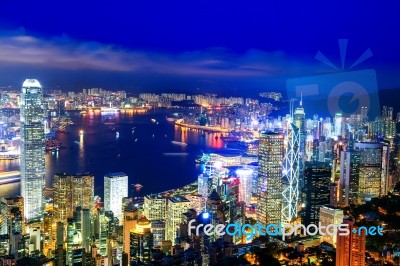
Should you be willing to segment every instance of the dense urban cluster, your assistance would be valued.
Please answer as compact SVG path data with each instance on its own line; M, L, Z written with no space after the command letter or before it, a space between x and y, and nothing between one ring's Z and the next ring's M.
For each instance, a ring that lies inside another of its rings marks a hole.
M20 159L20 196L4 198L0 203L0 265L261 265L398 265L400 258L400 207L399 134L400 113L394 115L392 107L383 106L379 117L369 117L368 107L362 107L360 112L345 117L339 110L333 117L306 116L307 108L300 98L298 102L288 101L290 114L274 117L274 111L281 110L283 101L281 93L269 92L260 94L261 99L168 93L157 94L147 93L131 96L123 90L115 92L94 88L78 92L44 91L38 80L25 80L21 92L2 91L0 101L0 159L9 160ZM128 176L124 172L104 173L104 187L104 195L102 199L95 195L95 176L90 173L58 173L53 176L52 187L44 187L46 150L57 149L56 132L66 128L70 122L68 111L77 111L84 115L140 110L145 111L164 107L170 113L166 119L179 127L220 133L220 137L226 144L233 143L243 146L244 152L239 154L217 153L203 153L197 160L201 170L196 182L183 187L138 198L129 196ZM315 226L327 229L343 226L351 230L349 234L315 232ZM221 235L208 228L232 225L236 232ZM1 173L1 178L11 182L18 178L19 172ZM283 238L289 225L298 227ZM251 231L256 226L265 228L256 232Z

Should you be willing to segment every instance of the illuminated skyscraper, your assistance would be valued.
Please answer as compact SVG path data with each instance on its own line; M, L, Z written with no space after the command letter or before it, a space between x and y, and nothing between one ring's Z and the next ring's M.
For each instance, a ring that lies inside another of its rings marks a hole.
M354 221L350 219L344 219L342 224L346 224L350 230L350 234L345 236L337 235L336 254L336 266L365 266L366 239L366 234L365 230L360 230L360 234L351 232L353 229L357 230L358 228L354 223Z
M77 207L81 207L82 209L93 210L94 200L94 175L90 174L75 175L71 175L64 173L54 174L53 183L53 190L54 212L54 216L55 222L62 222L67 227L67 219L73 217L73 213Z
M341 151L340 161L340 193L339 204L344 207L345 206L349 206L349 204L357 204L359 199L359 186L360 164L360 153L361 152L349 149L346 151Z
M331 169L328 163L314 162L306 162L305 166L304 173L305 184L303 190L304 195L303 198L303 202L304 206L302 210L302 223L307 226L310 224L318 224L320 212L320 207L324 206L329 205L330 201Z
M300 140L299 129L292 123L289 122L287 132L286 138L287 142L286 146L282 172L283 176L283 194L282 192L283 200L282 213L283 217L283 221L290 223L293 219L297 218L298 214L299 196L299 164L300 146L299 148Z
M151 195L146 195L144 198L144 204L143 208L144 210L144 214L150 221L155 220L165 220L166 216L167 198L163 196L160 194L149 194Z
M235 172L240 180L239 187L239 201L245 202L246 206L251 204L252 192L252 186L253 170L251 169L246 168L244 169L239 169Z
M21 173L21 195L24 199L24 217L27 222L41 217L43 209L43 194L45 171L45 144L44 121L44 111L42 106L43 94L41 85L36 79L26 79L23 84L22 89L20 110L21 132L21 155L20 159Z
M356 150L360 152L360 160L359 183L359 187L358 196L361 203L373 198L387 195L388 189L388 184L389 156L389 146L384 143L357 142L354 146Z
M177 235L177 232L179 228L179 226L182 222L183 221L182 214L186 212L190 206L190 201L185 198L182 196L176 196L178 197L169 198L168 201L167 208L166 231L166 240L170 240L174 246Z
M263 132L260 134L259 147L259 177L258 179L257 218L263 224L275 223L276 224L281 222L282 200L282 166L284 147L283 145L284 141L284 135L280 133L267 132Z
M328 225L334 225L339 226L343 221L344 216L343 211L341 209L324 206L320 208L319 213L319 221L321 224L321 229L323 225L325 229ZM323 241L327 242L331 244L335 247L336 247L337 239L337 235L335 234L325 234L321 236Z
M104 209L107 211L111 211L114 213L114 217L117 217L121 222L123 217L122 202L123 198L128 196L128 177L125 173L121 172L111 173L107 174L104 178Z

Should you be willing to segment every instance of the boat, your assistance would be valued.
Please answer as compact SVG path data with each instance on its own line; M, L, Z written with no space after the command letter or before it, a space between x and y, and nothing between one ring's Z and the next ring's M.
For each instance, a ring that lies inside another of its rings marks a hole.
M156 123L157 122L156 119L152 118L151 121L152 123Z
M109 107L101 107L100 112L103 114L115 114L121 111L120 110L119 108Z
M9 172L4 172L0 173L0 184L6 184L20 181L20 171L7 171Z
M119 132L117 130L116 134L116 138L119 138Z
M11 154L7 153L7 154L0 153L0 160L11 160L18 159L19 157L19 155L17 154Z
M225 142L236 142L240 141L240 138L236 136L222 136L221 139Z
M61 148L61 142L57 139L48 139L46 142L46 148L45 146L46 151L50 151L57 150Z
M78 141L74 141L75 144L80 144L80 142Z
M183 146L187 146L189 144L181 142L177 141L171 141L172 144Z

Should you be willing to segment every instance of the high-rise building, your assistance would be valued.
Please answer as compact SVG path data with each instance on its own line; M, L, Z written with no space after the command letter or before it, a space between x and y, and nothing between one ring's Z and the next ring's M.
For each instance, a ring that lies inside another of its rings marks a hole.
M320 208L319 213L319 221L321 225L321 228L323 225L325 229L328 225L332 225L339 226L343 221L344 215L342 209L324 206ZM337 239L337 235L335 234L323 234L322 237L321 241L323 242L324 241L336 247Z
M350 218L344 219L342 224L345 224L350 231L350 235L343 236L339 235L339 231L337 236L336 255L336 266L365 266L366 239L366 234L365 230L357 230L358 227L354 224L354 221ZM358 233L352 233L354 228Z
M43 194L45 171L45 143L44 120L44 111L42 106L43 94L41 85L36 79L28 79L24 81L22 88L20 109L21 133L21 141L20 146L21 154L20 158L21 176L21 195L24 199L24 217L27 222L41 217L43 209Z
M155 220L165 220L166 218L167 204L167 198L163 196L160 194L149 194L151 195L146 195L144 198L144 203L143 208L144 210L144 214L150 221Z
M339 205L344 207L350 204L357 204L359 197L358 192L359 194L359 186L360 164L360 152L348 148L347 151L341 151L340 161L340 181Z
M3 198L0 203L0 234L3 235L14 233L18 233L23 234L25 233L25 225L23 217L24 213L23 209L24 205L24 201L22 197L12 197L8 198Z
M307 226L310 224L318 224L319 218L320 207L324 206L328 206L330 203L331 169L329 165L330 164L318 162L306 162L304 172L304 178L305 182L303 190L304 196L304 201L303 202L304 206L302 212L302 223Z
M383 143L357 142L354 145L354 149L360 153L359 189L358 194L360 203L367 201L372 198L377 197L384 196L388 193L389 161L389 155L390 153L388 144Z
M251 204L252 192L252 187L253 171L252 169L244 168L245 169L240 169L236 170L236 174L238 177L240 181L239 182L239 201L244 202L245 202L246 206Z
M71 175L64 173L59 173L54 175L53 180L53 194L54 216L54 222L62 222L66 227L67 223L67 219L73 217L73 213L77 207L81 207L82 209L86 209L92 212L94 204L94 175L88 173L84 174Z
M153 235L151 232L151 224L149 220L143 215L138 221L136 227L130 231L130 254L131 260L136 261L140 261L143 263L148 263L150 260L150 252L153 247Z
M189 209L190 205L190 201L185 198L182 196L177 196L168 199L167 209L166 230L166 240L170 240L174 246L177 235L177 231L179 230L179 226L182 221L182 214L186 212Z
M282 197L283 197L282 216L283 221L289 223L296 219L298 215L299 195L299 182L300 146L300 139L299 130L294 124L289 121L288 126L286 138L287 142L285 149L283 164L283 172L282 170L283 177L282 190L283 188Z
M274 223L277 224L281 222L282 200L282 166L284 147L284 135L280 133L267 132L263 132L260 134L259 147L259 169L258 171L259 175L258 179L257 218L261 223L266 224Z
M130 259L130 232L136 228L137 222L139 217L138 216L138 209L126 209L124 210L123 231L123 251L128 257L128 262Z
M114 173L110 173L104 176L104 209L107 211L111 211L114 213L114 217L117 217L122 223L122 214L123 216L122 204L123 198L128 196L128 177L125 173L121 172Z

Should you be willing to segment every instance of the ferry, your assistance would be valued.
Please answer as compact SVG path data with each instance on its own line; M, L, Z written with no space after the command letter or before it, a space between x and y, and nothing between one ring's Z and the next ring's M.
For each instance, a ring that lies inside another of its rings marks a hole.
M107 107L101 107L100 111L101 111L102 114L115 114L121 111L120 110L119 108Z
M19 159L19 155L17 154L3 153L5 154L1 153L0 154L0 160L10 160Z
M20 171L7 171L9 172L4 172L0 173L0 184L6 184L20 181Z
M61 148L61 142L59 140L55 139L48 139L46 142L46 151L57 150Z
M183 146L187 146L189 144L181 142L177 141L171 141L172 144Z

